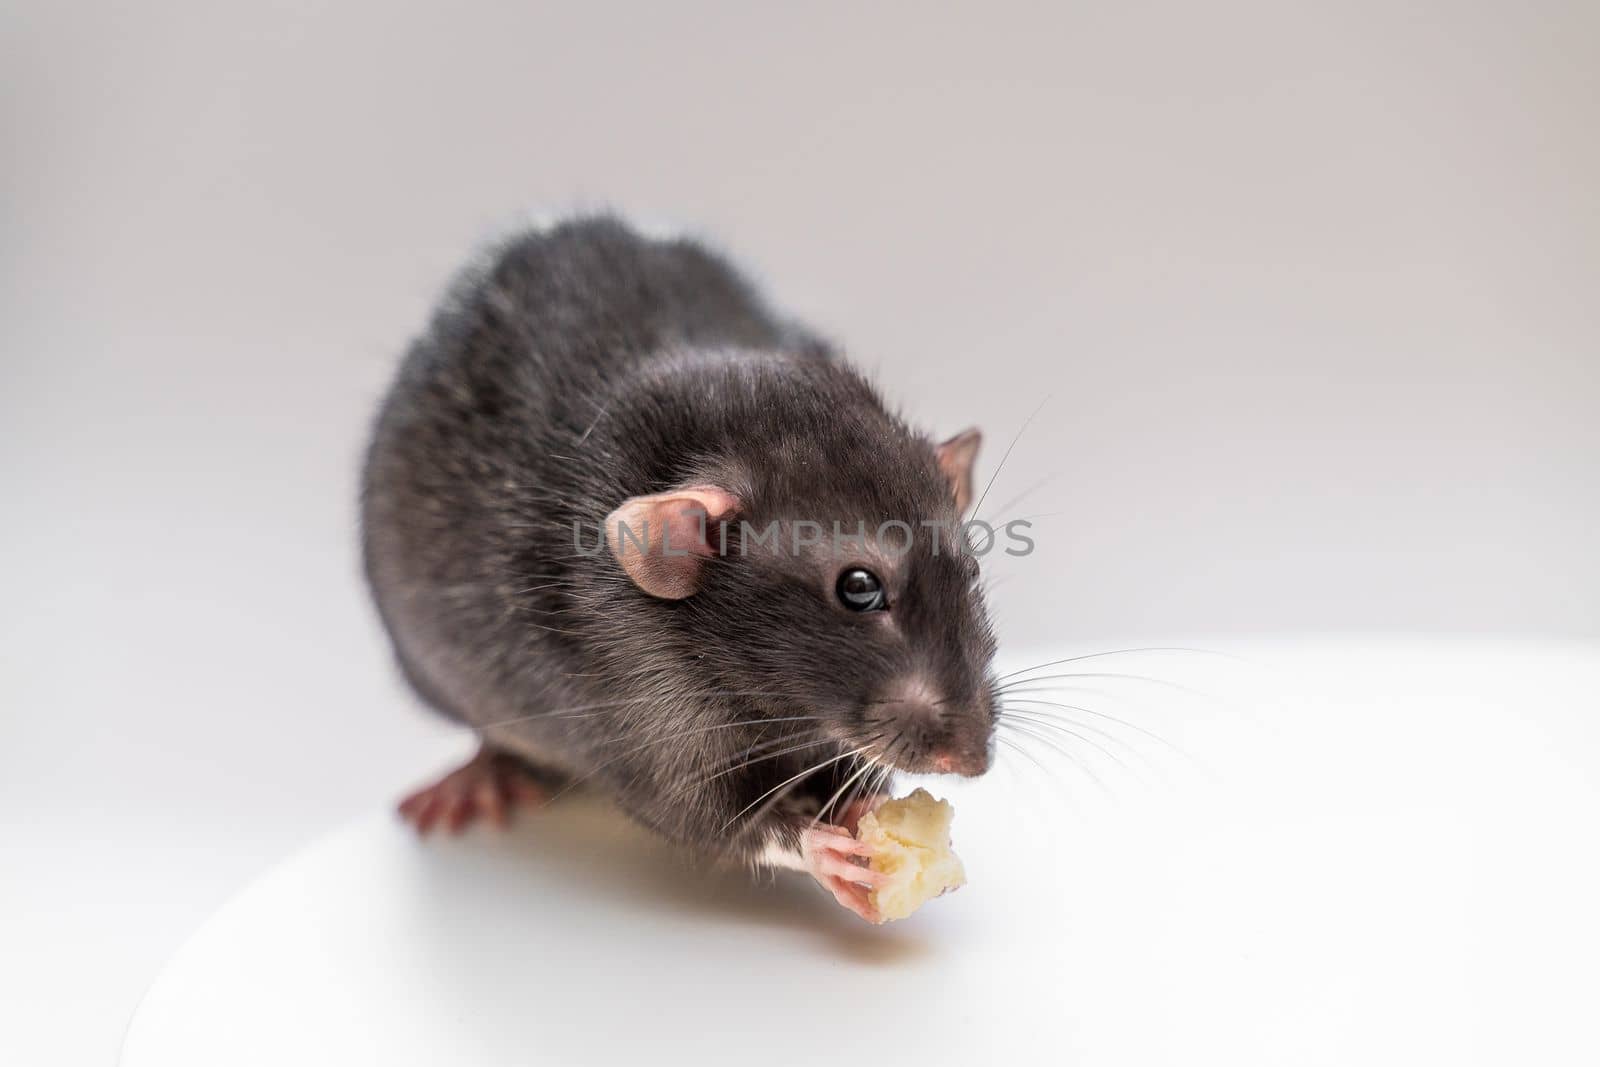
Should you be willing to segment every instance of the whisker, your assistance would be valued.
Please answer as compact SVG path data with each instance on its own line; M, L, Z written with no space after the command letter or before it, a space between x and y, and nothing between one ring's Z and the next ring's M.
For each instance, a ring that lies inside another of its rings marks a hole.
M842 794L859 778L877 765L875 759L869 758L862 766L849 777L819 810L810 825L813 829L821 821L824 815L829 813Z
M858 748L844 752L807 768L764 793L738 812L719 829L719 834L724 832L742 817L775 793L817 771L843 760L867 751L871 746L865 745ZM758 817L765 809L757 812Z
M881 751L876 760L878 766L860 785L856 794L851 797L844 806L847 811L857 800L870 797L881 792L883 784L894 769L888 762L889 750Z
M652 694L644 696L572 706L563 709L543 710L516 717L479 724L468 724L477 732L520 724L541 719L588 718L606 714L609 709L644 703L661 703L670 698L662 694ZM785 697L789 695L786 691L752 691L706 690L685 694L679 698L702 699L712 697Z
M1132 722L1093 708L1054 701L1009 696L1008 701L1027 704L1042 709L1078 712L1109 721L1151 739L1184 761L1187 765L1209 778L1215 777L1216 773L1208 763L1162 735ZM1048 711L1040 710L1038 714L1052 714Z
M1154 767L1154 762L1145 754L1125 739L1112 732L1067 716L1060 716L1075 727L1098 735L1120 746L1132 755ZM1002 713L1008 717L1018 718L1047 728L1058 728L1056 721L1046 714L1025 712L1009 707Z
M1029 751L1014 740L997 733L995 738L998 744L1002 744L1026 758L1043 772L1048 780L1057 785L1061 784L1055 773L1041 762Z
M1038 480L1008 501L994 510L1003 516L1033 493L1047 485L1059 480L1063 477L1064 472L1059 470Z
M972 509L975 518L980 515L982 506L1011 453L1027 428L1051 398L1048 393L1039 404L1021 425L1003 454L999 463L987 483L977 502Z
M1048 661L1029 667L1009 672L996 678L997 682L1045 668L1064 664L1117 655L1158 652L1176 652L1232 658L1229 654L1214 650L1176 646L1145 646L1116 649L1079 655Z
M767 752L753 759L746 759L698 781L693 785L698 786L747 768L757 763L820 745L829 743L832 738L823 737L782 747L775 751ZM785 736L766 743L766 745L780 745L793 740L792 736ZM754 746L735 759L752 756L764 746Z
M567 784L550 798L552 802L605 769L628 756L668 741L685 737L702 735L713 731L783 721L800 721L817 720L817 716L798 716L785 719L744 720L728 723L719 723L654 738L643 744L629 748L603 761ZM619 736L606 743L633 739Z
M1053 731L1062 735L1074 738L1092 747L1136 778L1140 776L1134 768L1101 744L1075 730L1050 719L1033 716L1026 713L1012 710L1006 714L1009 718L1027 723L1031 727L1048 732ZM1102 730L1097 732L1127 747L1127 742ZM1072 720L1067 720L1080 729L1094 730L1093 728Z
M820 716L783 716L785 717L745 719L701 726L688 730L655 737L641 747L648 747L674 739L744 726L759 726L772 723L811 721L822 721ZM619 735L597 743L605 745L635 738L625 735Z
M896 769L890 761L895 745L891 745L889 749L885 751L883 770L876 783L873 791L874 795L886 793L889 788Z
M781 745L793 740L793 735L788 735L754 746L733 758L732 764L717 772L681 787L666 796L663 800L669 800L703 786L717 779L767 760L779 758L792 753L832 742L832 738L822 737L792 745L749 759L764 746ZM880 734L865 740L869 743L877 740Z
M1018 703L1078 712L1104 719L1141 734L1165 746L1175 753L1187 759L1194 759L1182 749L1161 735L1119 717L1088 707L1059 702L1022 697L1007 696L1006 703Z
M1045 733L1014 722L1009 723L1009 728L1046 745L1060 754L1080 770L1103 792L1110 796L1110 791L1103 781L1088 765L1084 760L1057 743ZM997 721L997 727L1007 725L1005 718Z
M1136 681L1172 689L1194 697L1216 702L1220 699L1214 695L1163 679L1124 673L1083 672L1038 676L1014 681L1008 686L997 686L994 691L1003 695L1013 687L1023 684L1064 679L1115 679Z

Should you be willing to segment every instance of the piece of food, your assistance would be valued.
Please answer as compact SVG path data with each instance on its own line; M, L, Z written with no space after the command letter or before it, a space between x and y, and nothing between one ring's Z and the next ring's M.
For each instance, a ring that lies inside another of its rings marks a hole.
M870 867L889 876L887 881L872 891L870 899L883 921L906 918L927 901L966 883L963 866L950 847L950 827L954 814L952 805L919 788L906 797L888 800L860 819L857 838L873 847Z

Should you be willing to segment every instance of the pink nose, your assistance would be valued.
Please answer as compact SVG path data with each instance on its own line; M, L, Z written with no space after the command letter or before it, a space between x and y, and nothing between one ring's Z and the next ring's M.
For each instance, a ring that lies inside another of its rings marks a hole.
M929 763L934 773L954 773L969 777L981 775L987 768L987 757L981 753L966 753L959 750L937 750L930 754Z

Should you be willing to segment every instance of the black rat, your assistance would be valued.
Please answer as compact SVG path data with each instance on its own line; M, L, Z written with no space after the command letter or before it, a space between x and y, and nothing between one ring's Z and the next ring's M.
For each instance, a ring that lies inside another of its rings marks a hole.
M956 531L971 499L976 430L937 444L888 411L874 388L821 338L773 313L749 283L718 255L690 239L648 239L615 218L593 216L513 236L463 273L405 359L377 418L362 485L365 568L404 675L426 702L477 731L484 747L468 765L405 800L401 811L421 829L504 816L509 806L580 783L605 793L638 822L705 855L806 870L848 908L873 920L867 848L851 836L857 817L883 795L891 770L981 774L990 764L995 711L992 631L978 587L978 565Z

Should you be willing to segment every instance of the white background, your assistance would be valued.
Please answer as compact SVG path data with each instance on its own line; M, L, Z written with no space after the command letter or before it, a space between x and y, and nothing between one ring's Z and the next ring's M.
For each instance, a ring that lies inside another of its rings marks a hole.
M0 15L5 154L0 242L0 589L0 817L4 822L0 1060L111 1063L130 1006L180 940L235 888L320 831L383 802L467 745L417 713L393 677L357 577L354 487L365 423L398 353L469 246L522 211L602 205L709 234L756 270L776 300L833 334L930 430L987 429L986 473L1038 401L1049 398L1007 463L994 497L1039 520L1039 554L997 564L996 608L1009 649L1095 648L1160 636L1412 632L1592 641L1600 635L1599 495L1600 326L1592 307L1600 263L1600 101L1593 60L1600 20L1592 4L1250 4L817 6L783 12L767 5L169 4L132 8L14 3Z

